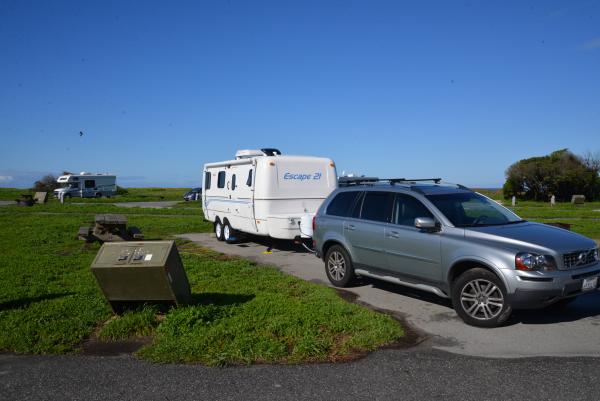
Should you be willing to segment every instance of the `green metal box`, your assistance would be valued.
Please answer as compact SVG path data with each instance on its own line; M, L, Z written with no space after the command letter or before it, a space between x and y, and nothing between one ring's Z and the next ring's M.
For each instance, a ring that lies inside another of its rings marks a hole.
M144 242L107 242L103 244L92 264L91 269L102 291L114 310L126 303L157 302L171 302L177 305L191 303L190 285L174 241L146 241Z

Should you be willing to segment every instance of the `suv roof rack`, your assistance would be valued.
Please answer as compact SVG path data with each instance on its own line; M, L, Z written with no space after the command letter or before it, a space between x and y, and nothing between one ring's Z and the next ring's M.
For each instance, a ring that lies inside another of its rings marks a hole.
M469 188L463 185L443 182L441 178L418 178L414 179L398 178L359 177L348 177L344 176L338 178L338 185L341 187L346 187L354 185L370 184L387 182L391 185L399 184L403 184L407 186L412 190L419 192L423 192L419 188L410 184L416 184L420 182L431 182L437 185L443 184L447 185L451 185L464 190L470 190Z
M339 177L338 182L339 186L346 186L382 182L387 182L393 185L399 183L405 184L409 184L419 182L426 182L430 181L436 184L441 183L442 179L440 178L419 178L415 179L397 178L389 178L367 177L347 177Z

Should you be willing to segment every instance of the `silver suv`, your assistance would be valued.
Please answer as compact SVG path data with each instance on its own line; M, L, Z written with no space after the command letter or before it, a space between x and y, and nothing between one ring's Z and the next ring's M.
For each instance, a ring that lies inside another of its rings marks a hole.
M314 219L314 239L318 257L324 258L326 275L334 286L348 287L357 276L374 278L434 293L441 297L450 298L457 313L467 324L483 327L495 327L506 321L514 309L540 308L555 303L568 303L578 295L598 288L600 266L597 244L591 239L557 227L525 221L496 202L463 186L445 184L438 180L348 180L325 200Z

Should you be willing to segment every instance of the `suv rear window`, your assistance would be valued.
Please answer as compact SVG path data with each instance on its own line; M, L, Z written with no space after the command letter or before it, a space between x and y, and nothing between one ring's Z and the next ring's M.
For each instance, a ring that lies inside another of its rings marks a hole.
M361 214L362 219L384 222L390 222L391 218L392 204L394 197L394 192L367 191L365 195L363 202Z
M334 216L349 217L351 209L360 191L345 191L337 194L334 198L330 203L327 208L326 214Z

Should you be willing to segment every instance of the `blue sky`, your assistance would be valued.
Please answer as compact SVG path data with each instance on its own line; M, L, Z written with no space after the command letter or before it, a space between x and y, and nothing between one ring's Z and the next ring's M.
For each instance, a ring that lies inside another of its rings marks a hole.
M600 1L522 1L508 2L450 1L429 2L373 1L289 1L108 2L16 1L0 0L0 186L29 186L40 174L67 171L116 172L122 186L198 186L203 163L232 158L238 148L278 147L285 153L328 156L335 160L340 171L386 176L424 177L436 176L473 186L494 187L502 184L505 170L513 161L567 147L576 153L600 150Z

